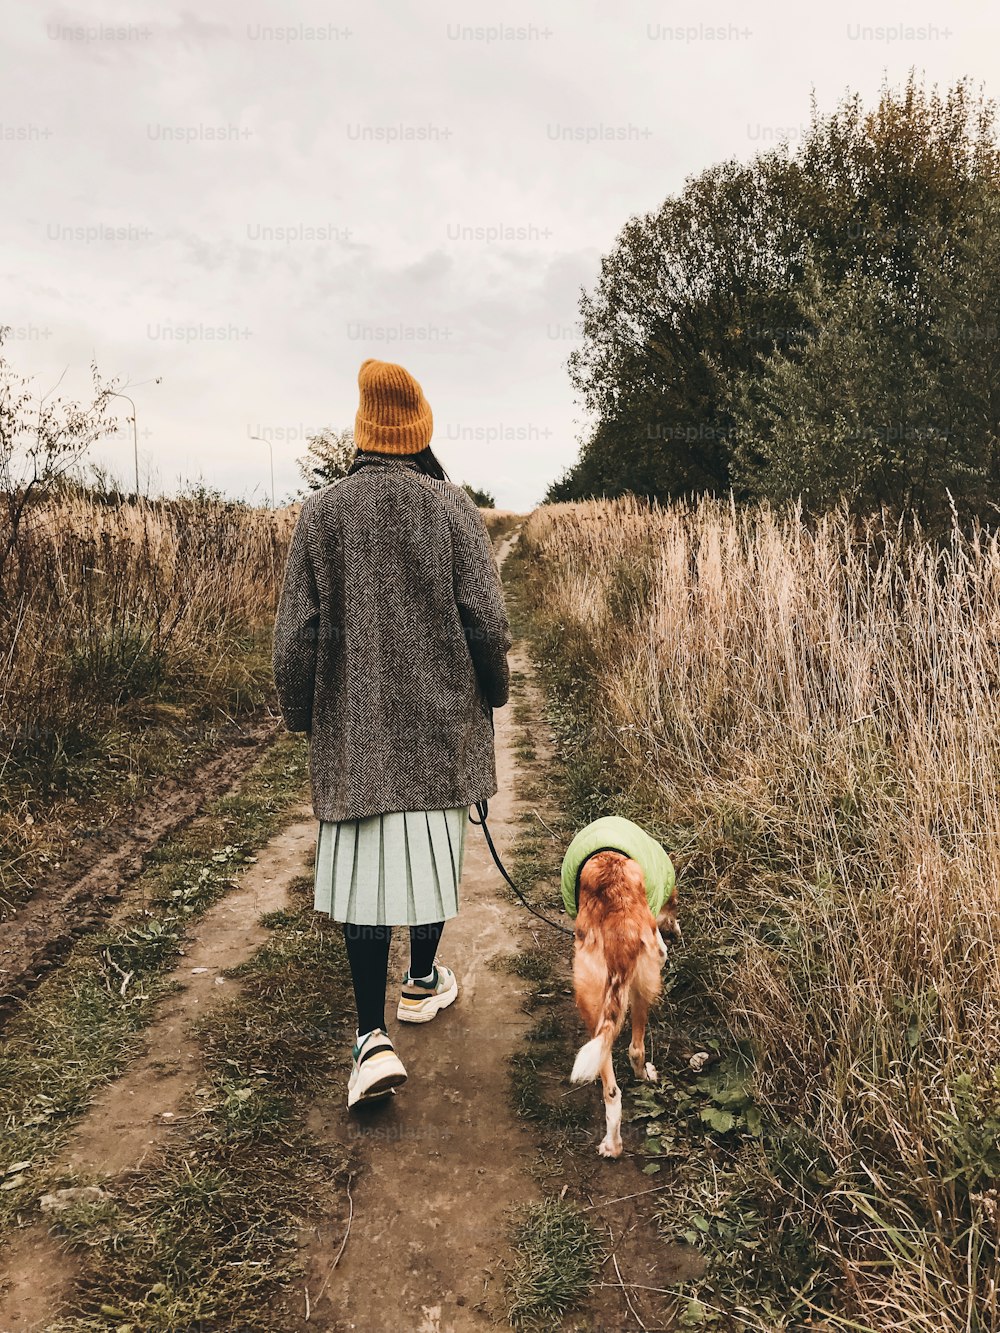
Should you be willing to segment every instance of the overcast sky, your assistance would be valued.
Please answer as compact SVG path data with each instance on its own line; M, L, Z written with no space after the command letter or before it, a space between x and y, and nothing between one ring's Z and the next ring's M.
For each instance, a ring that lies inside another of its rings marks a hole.
M45 390L69 367L62 389L77 397L87 390L89 361L135 386L142 484L157 492L195 477L260 503L270 495L269 438L279 503L299 486L295 463L311 431L354 424L358 365L369 356L401 362L419 378L434 411L436 449L453 478L488 488L502 506L526 509L574 459L585 421L569 384L565 362L575 342L579 298L628 217L654 208L690 174L727 157L746 159L779 137L801 136L813 88L826 111L850 88L874 99L884 75L900 83L911 66L944 85L968 74L1000 96L1000 20L986 2L943 5L766 3L721 5L539 0L530 5L369 0L364 4L199 0L198 9L108 0L84 9L7 5L0 73L0 141L4 162L1 322L14 326L8 356ZM120 432L94 452L130 485L133 472L130 408L121 402Z

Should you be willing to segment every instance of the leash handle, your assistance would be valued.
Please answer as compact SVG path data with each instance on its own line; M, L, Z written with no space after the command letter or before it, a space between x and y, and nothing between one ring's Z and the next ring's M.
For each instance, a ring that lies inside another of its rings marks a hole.
M537 910L528 902L506 870L496 850L487 824L488 812L488 799L475 802L475 808L480 818L474 819L470 811L469 818L470 822L482 828L495 865L506 882L526 909L540 920L556 930L569 935L575 935L575 931L554 921Z

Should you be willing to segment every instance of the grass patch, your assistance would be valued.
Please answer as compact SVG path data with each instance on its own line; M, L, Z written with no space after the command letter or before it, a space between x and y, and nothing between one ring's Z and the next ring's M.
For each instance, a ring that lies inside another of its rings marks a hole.
M63 1228L80 1253L83 1268L74 1315L49 1326L53 1333L74 1333L107 1328L109 1318L134 1332L221 1328L269 1330L281 1325L280 1295L295 1274L298 1232L304 1221L338 1206L350 1163L346 1147L319 1144L304 1126L310 1099L346 1068L349 1022L341 1000L350 993L349 970L341 936L312 914L310 881L304 878L293 887L294 908L272 923L273 937L249 960L231 973L242 983L237 997L200 1025L207 1076L188 1130L137 1171L109 1186L109 1203L63 1220Z
M534 933L537 945L499 960L504 969L530 983L522 1004L536 1021L509 1062L511 1100L519 1115L531 1121L555 1155L559 1155L568 1141L578 1141L586 1134L590 1116L587 1097L576 1090L566 1096L566 1074L572 1062L566 1015L573 1012L570 985L554 933L540 921ZM542 825L528 814L524 818L511 860L511 874L529 902L558 921L563 909L552 893L554 844ZM526 909L506 890L520 913Z
M536 949L508 955L502 955L493 960L493 966L499 970L503 970L535 984L536 988L554 983L554 973L551 959L543 950ZM520 862L516 868L521 871Z
M518 1211L511 1238L516 1257L506 1281L510 1323L524 1333L548 1333L561 1317L584 1300L596 1276L602 1254L600 1240L584 1214L573 1204L554 1198L527 1205Z

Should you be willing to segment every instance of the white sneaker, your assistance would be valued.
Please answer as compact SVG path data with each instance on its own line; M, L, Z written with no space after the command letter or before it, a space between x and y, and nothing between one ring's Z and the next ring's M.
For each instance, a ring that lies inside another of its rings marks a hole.
M348 1085L348 1108L362 1101L374 1101L386 1097L407 1080L407 1073L386 1032L380 1028L376 1028L361 1041L356 1041L352 1048L353 1066Z
M453 1003L458 995L457 981L454 973L447 967L439 965L435 967L432 981L412 980L408 971L404 977L401 996L397 1011L399 1021L417 1023L429 1022L442 1009Z

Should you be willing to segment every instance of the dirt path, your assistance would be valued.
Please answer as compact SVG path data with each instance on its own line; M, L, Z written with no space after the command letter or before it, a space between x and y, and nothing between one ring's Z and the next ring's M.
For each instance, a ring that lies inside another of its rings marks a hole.
M278 734L280 723L269 717L244 724L236 724L220 738L220 751L203 761L184 783L177 778L161 778L135 808L127 825L80 830L79 847L65 855L58 871L51 869L40 879L33 895L0 924L0 1024L48 971L63 960L78 937L98 927L122 897L122 886L141 871L145 853L197 815L206 791L223 789L236 782L255 757L250 751L266 745Z
M406 1085L384 1105L348 1115L345 1088L338 1087L312 1111L311 1127L319 1137L363 1143L367 1167L353 1186L354 1214L348 1241L332 1277L329 1272L344 1236L315 1237L304 1255L312 1312L309 1326L341 1333L411 1327L418 1333L458 1333L507 1326L498 1292L510 1207L538 1196L529 1171L536 1142L509 1102L508 1061L530 1023L522 1010L523 982L495 964L523 948L524 915L500 896L501 881L480 830L469 825L458 916L446 924L438 957L457 972L459 999L427 1025L398 1024L394 1009L408 954L405 929L394 931L386 1012L388 1029L410 1076ZM508 859L517 829L515 731L510 706L495 713L498 792L489 802L491 832L502 858ZM497 552L501 564L513 541L508 537ZM525 665L516 651L510 656L513 671Z
M326 1104L315 1107L311 1128L322 1136L363 1140L369 1165L353 1189L354 1217L347 1246L323 1297L314 1305L313 1326L331 1330L387 1330L404 1324L421 1333L461 1333L506 1325L497 1297L501 1259L506 1253L507 1211L514 1204L538 1197L529 1169L536 1143L509 1103L507 1062L529 1024L521 1009L522 983L494 963L520 949L523 917L498 895L499 878L480 830L469 827L459 915L446 925L439 957L457 972L460 998L428 1025L404 1025L395 1021L395 995L408 960L405 930L394 931L387 1016L389 1030L410 1076L407 1085L383 1107L348 1117L344 1089L334 1089ZM501 857L509 853L515 832L513 728L507 708L496 713L496 749L499 792L490 802L490 826ZM309 1246L306 1283L315 1299L342 1240L339 1236Z
M521 1009L526 984L495 964L530 942L523 912L507 902L480 829L469 826L459 916L445 927L440 957L458 973L459 1000L427 1026L397 1024L394 1003L407 958L405 930L396 929L391 960L386 1019L411 1078L386 1105L347 1115L345 1086L335 1086L310 1111L309 1127L318 1138L361 1146L363 1167L352 1187L353 1220L345 1246L342 1227L318 1227L304 1237L302 1263L312 1316L303 1325L300 1311L277 1314L275 1327L373 1332L406 1324L420 1333L459 1333L507 1326L500 1287L511 1206L539 1197L530 1169L537 1143L510 1103L508 1061L531 1022ZM316 827L310 806L303 806L296 821L269 842L232 892L201 917L173 977L180 988L160 1004L147 1034L145 1053L95 1099L60 1161L96 1182L135 1168L189 1109L202 1071L192 1023L238 987L220 974L252 954L266 936L259 915L285 905L288 884L311 868ZM47 1327L71 1296L76 1266L42 1220L14 1237L0 1266L0 1329L5 1333L34 1333ZM495 714L498 793L490 802L490 825L501 856L509 857L517 831L515 730L510 707ZM518 651L511 655L512 670L528 670L527 659ZM508 538L498 552L501 561L512 543Z
M307 870L314 853L316 827L309 804L293 812L297 819L268 842L241 878L239 887L212 906L190 931L184 957L169 978L179 989L160 1006L148 1034L146 1052L95 1099L65 1158L66 1164L81 1171L110 1175L139 1166L149 1150L170 1133L171 1122L179 1115L200 1074L199 1049L192 1032L194 1023L237 990L239 985L222 974L250 957L268 938L268 931L258 922L262 915L288 906L288 885Z

